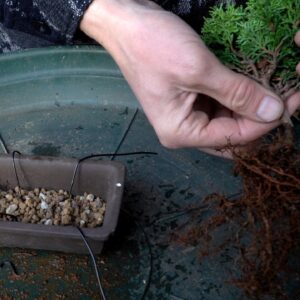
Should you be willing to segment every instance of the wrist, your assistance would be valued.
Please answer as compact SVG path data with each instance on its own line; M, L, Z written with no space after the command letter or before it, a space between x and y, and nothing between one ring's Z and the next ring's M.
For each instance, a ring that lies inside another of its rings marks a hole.
M111 41L114 35L113 36L112 28L114 28L114 23L117 16L117 0L93 0L92 2L84 14L82 19L80 23L80 29L87 35L102 45L103 47L108 48L109 46L109 41Z
M152 1L144 0L93 0L92 2L84 14L80 26L81 30L90 37L97 41L113 55L117 51L119 51L121 40L128 40L127 38L132 39L134 35L140 34L139 30L145 18L150 15L153 16L153 10L162 10L159 6Z

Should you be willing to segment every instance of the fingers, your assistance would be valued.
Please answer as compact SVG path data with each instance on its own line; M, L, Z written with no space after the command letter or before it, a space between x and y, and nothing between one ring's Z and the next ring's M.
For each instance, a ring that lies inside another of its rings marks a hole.
M254 121L269 123L278 121L284 113L284 104L280 98L273 92L259 84L255 81L247 77L232 71L220 64L216 63L211 60L212 64L207 82L206 82L208 94L207 94L232 111ZM300 47L300 32L299 30L295 36L295 43ZM300 75L300 62L296 69Z
M233 157L231 151L227 150L218 150L210 148L199 148L197 149L208 154L219 157L226 159L233 159Z
M293 115L296 110L300 108L300 91L291 96L288 100L286 106L288 111L290 115Z
M233 145L243 145L255 140L279 125L280 125L281 121L277 121L270 123L263 123L251 120L242 116L237 114L232 114L228 109L227 111L223 110L218 116L210 120L203 112L193 111L187 116L182 124L174 130L172 135L173 139L168 141L165 146L174 148L183 147L194 147L203 149L204 147L207 153L208 147L211 154L211 149L220 148L227 146L229 142ZM286 109L291 116L300 105L300 91L289 98L286 102ZM226 153L217 153L213 151L216 154L220 154L226 157L231 156Z
M298 63L297 67L296 65L296 70L299 75L300 75L300 63Z
M296 44L300 47L300 32L299 30L296 34L294 39ZM297 73L300 75L300 64L299 62L296 68Z
M255 150L258 147L260 142L258 138L257 140L252 142L251 144L247 144L243 146L234 146L234 149L229 147L230 148L226 148L218 150L210 148L199 148L199 150L203 151L203 152L216 156L226 159L233 159L233 150L239 152L247 152Z
M300 45L300 31L298 31L295 36L295 42L299 47Z
M281 99L276 94L260 85L255 81L244 76L234 72L222 65L217 64L213 67L214 69L209 76L214 79L209 82L210 88L208 94L230 110L238 114L258 122L272 122L280 119L284 111L284 105Z
M215 99L230 110L253 121L265 123L270 123L278 121L282 117L285 108L282 99L267 87L267 83L263 86L254 80L246 76L234 72L219 62L209 50L202 46L202 58L207 57L198 64L202 64L201 69L199 66L199 72L197 76L198 84L195 85L198 90L198 92L203 93ZM295 36L295 43L300 46L300 30ZM300 75L300 62L297 66L297 71Z
M209 154L227 159L231 159L233 158L230 149L220 150L216 150L216 148L209 148L201 147L197 149ZM297 92L289 98L286 104L286 108L288 112L292 115L300 106L300 92ZM249 149L254 149L257 145L256 141L253 143L249 144L249 143L244 146L241 145L236 148L239 151L249 151ZM262 130L264 131L267 129L265 128ZM229 141L232 143L232 140ZM258 125L261 126L261 124ZM272 129L272 127L269 128ZM257 138L259 137L258 135Z

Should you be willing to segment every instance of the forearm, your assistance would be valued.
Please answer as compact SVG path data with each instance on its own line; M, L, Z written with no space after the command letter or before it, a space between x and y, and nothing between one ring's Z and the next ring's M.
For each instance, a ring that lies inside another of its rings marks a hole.
M160 36L158 30L164 26L154 20L156 13L170 15L153 2L146 0L94 0L85 13L80 24L80 29L87 35L95 40L108 50L108 51L121 68L130 61L133 65L136 57L134 49L138 50L143 43L143 39L150 38L153 42L153 54L156 50L158 45L156 45L153 38L156 35ZM153 37L149 37L149 29ZM143 32L146 28L147 33ZM168 26L167 20L165 25ZM147 56L146 60L150 58ZM125 71L125 77L127 78Z
M143 108L150 122L153 126L162 144L168 147L197 147L205 149L227 145L229 136L232 144L243 144L255 139L277 126L285 107L281 100L274 94L248 78L236 73L225 67L205 45L195 31L176 15L163 9L152 1L144 0L94 0L85 13L80 25L81 30L104 46L115 60ZM287 103L286 107L291 115L300 101L298 96Z
M113 24L117 15L116 5L119 3L115 0L110 1L104 0L94 0L87 9L82 18L80 24L80 28L84 33L98 42L107 49L110 45L114 36L113 32L111 32L114 27Z

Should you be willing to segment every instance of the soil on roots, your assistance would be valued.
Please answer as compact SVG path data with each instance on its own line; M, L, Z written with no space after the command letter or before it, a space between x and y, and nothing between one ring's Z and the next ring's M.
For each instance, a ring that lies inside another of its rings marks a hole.
M234 171L236 175L241 177L243 184L243 193L235 199L229 199L222 195L216 194L208 196L205 200L210 209L209 217L203 218L200 212L192 217L190 226L183 232L177 232L175 239L184 244L197 244L200 248L200 256L215 255L228 247L233 246L239 250L238 264L241 268L240 275L230 281L244 290L249 297L255 299L261 299L268 294L276 299L295 299L299 297L300 259L300 152L294 144L292 134L293 129L287 125L277 130L275 134L266 136L259 142L259 146L249 151L239 151L229 145L233 153L235 165ZM231 233L221 240L214 238L218 231L227 227L232 227ZM289 282L291 278L298 280L298 290L293 292L293 297L289 293ZM202 218L201 223L198 218Z

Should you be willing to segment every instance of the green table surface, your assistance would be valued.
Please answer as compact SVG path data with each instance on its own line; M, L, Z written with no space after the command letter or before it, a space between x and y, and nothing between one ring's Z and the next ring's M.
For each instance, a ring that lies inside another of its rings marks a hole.
M226 282L230 276L239 272L235 263L236 253L229 248L221 256L203 260L199 259L199 246L183 246L172 240L172 234L180 232L180 225L189 220L187 214L176 213L190 205L199 204L208 193L216 192L232 195L242 190L240 181L232 175L232 162L189 149L169 150L161 146L138 103L114 62L103 50L95 47L61 47L33 50L0 56L0 132L10 152L17 149L25 154L32 154L71 157L80 157L94 153L114 152L155 151L157 155L140 155L114 158L123 162L127 168L127 177L121 215L116 233L105 245L103 252L97 258L104 290L108 299L145 299L198 300L245 299L238 289ZM6 264L0 270L0 299L99 299L97 283L89 256L58 253L36 250L0 248L0 262L11 261L17 267L18 275Z

